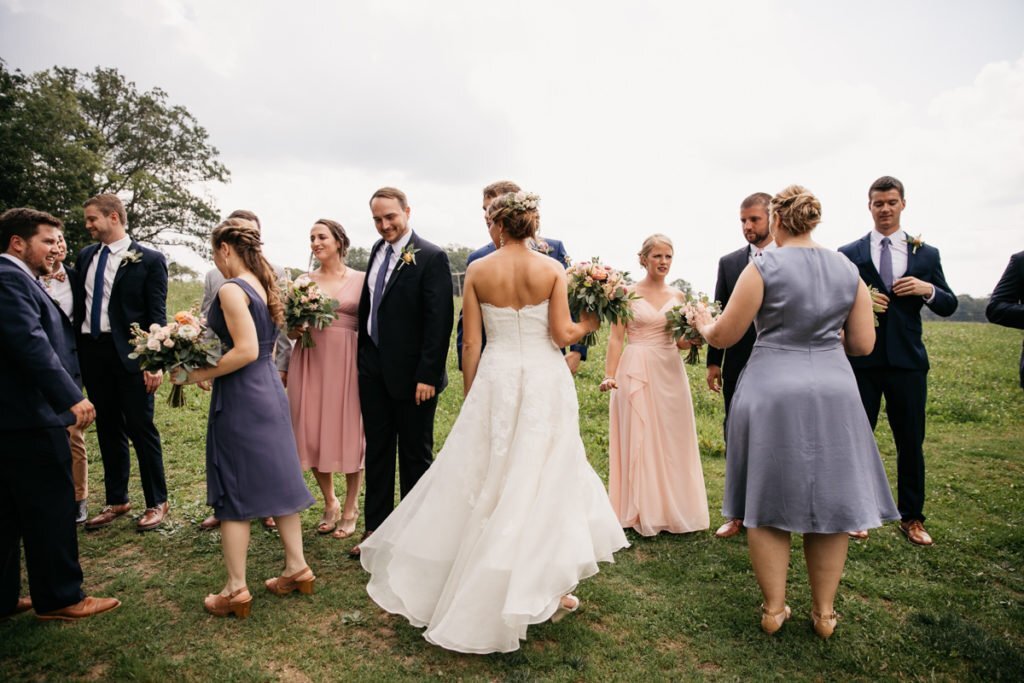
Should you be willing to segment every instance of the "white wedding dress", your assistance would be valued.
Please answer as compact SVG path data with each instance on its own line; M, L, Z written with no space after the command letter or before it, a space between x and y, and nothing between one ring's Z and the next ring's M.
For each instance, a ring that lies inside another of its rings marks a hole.
M563 595L598 570L597 561L613 561L613 552L628 545L600 478L588 463L579 431L577 394L571 374L549 334L547 301L519 309L482 306L487 343L471 390L437 460L382 525L360 545L362 566L372 575L367 587L370 597L386 611L405 616L413 626L426 627L425 639L446 649L468 653L508 652L518 649L529 625L550 619Z

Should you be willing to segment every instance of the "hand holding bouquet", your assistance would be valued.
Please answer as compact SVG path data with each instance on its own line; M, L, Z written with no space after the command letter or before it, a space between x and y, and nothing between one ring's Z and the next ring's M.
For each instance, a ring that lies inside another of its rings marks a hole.
M323 329L331 325L337 316L336 312L339 302L324 295L316 283L304 274L292 282L282 284L285 288L284 297L286 327L290 330L297 329L302 330L301 343L303 348L314 348L316 345L310 333L310 328Z
M880 291L872 285L868 285L868 291L872 301L872 307L874 327L879 327L879 320L878 315L885 312L887 310L885 305L879 303L879 297L883 296Z
M627 273L618 271L602 263L598 257L590 260L578 262L567 269L569 305L571 313L577 317L584 313L592 313L602 322L613 324L622 324L633 318L631 301L641 298L627 289L625 277ZM586 346L593 346L597 341L597 333L593 332L584 336L579 343Z
M132 336L130 342L134 348L128 358L139 360L140 368L144 370L170 372L173 381L180 382L185 380L190 372L199 368L216 366L221 355L219 341L204 335L207 329L204 321L193 312L182 311L175 314L173 321L163 326L154 324L145 332L137 322L131 325ZM180 383L174 383L167 401L173 408L185 405L184 388Z
M699 346L704 340L697 328L698 320L702 325L711 323L721 312L720 305L709 298L706 294L701 293L696 295L688 295L683 303L673 307L665 314L667 321L666 329L676 341L683 339L697 344L691 346L685 360L687 364L694 365L699 362Z

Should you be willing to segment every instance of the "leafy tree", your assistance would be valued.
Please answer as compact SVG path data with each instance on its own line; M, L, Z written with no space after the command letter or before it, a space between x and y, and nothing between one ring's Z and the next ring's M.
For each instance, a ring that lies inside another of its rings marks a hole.
M0 184L0 209L26 205L46 210L65 219L69 249L76 249L90 240L84 229L81 204L92 195L104 192L117 193L126 203L129 233L137 240L160 246L183 245L204 256L208 251L208 234L220 215L211 198L197 193L204 182L227 182L230 172L217 158L220 152L208 142L208 133L184 107L169 104L167 94L158 87L142 93L115 69L97 68L89 73L58 67L26 76L17 71L11 73L0 59L0 155L3 180Z
M350 247L347 253L345 260L346 265L356 270L367 272L369 267L369 250L363 247Z
M194 269L177 261L171 260L168 263L168 276L171 280L190 281L196 280L200 277L200 273Z
M444 247L450 263L450 269L452 273L461 273L465 272L467 265L466 261L473 250L469 247L456 244L449 244Z

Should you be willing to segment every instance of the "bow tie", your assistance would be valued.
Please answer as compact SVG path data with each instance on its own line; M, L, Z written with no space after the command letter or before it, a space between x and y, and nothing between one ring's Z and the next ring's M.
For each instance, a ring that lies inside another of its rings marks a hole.
M66 271L62 270L61 271L54 273L50 275L44 276L43 280L44 279L49 282L55 279L60 282L65 282L67 275Z

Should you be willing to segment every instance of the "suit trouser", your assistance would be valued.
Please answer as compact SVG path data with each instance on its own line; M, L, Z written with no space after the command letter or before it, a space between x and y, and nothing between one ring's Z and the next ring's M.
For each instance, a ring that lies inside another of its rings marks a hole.
M160 437L153 420L154 414L154 395L146 393L142 372L129 372L124 366L109 334L105 334L96 339L84 334L80 336L78 346L84 383L89 398L96 408L96 430L104 468L105 502L108 506L129 503L128 489L130 470L129 439L135 448L146 507L150 508L162 504L167 498Z
M84 430L72 425L67 428L71 452L71 463L75 500L80 501L88 499L88 464Z
M402 400L392 398L379 377L359 377L361 407L366 443L365 466L366 479L365 504L365 527L367 531L375 530L394 509L395 455L396 443L398 450L400 496L404 498L433 462L433 429L438 396L417 406L412 397Z
M22 540L24 545L30 595L37 613L53 611L81 601L85 596L81 590L82 574L78 559L78 545L68 440L64 427L0 432L0 519L5 520L0 526L0 616L13 612L21 591L20 562Z
M897 455L897 505L903 521L918 520L924 521L923 509L925 496L925 467L923 449L925 434L925 411L927 395L927 371L890 368L854 369L859 392L872 429L876 426L883 395L886 403L886 414L894 439Z

